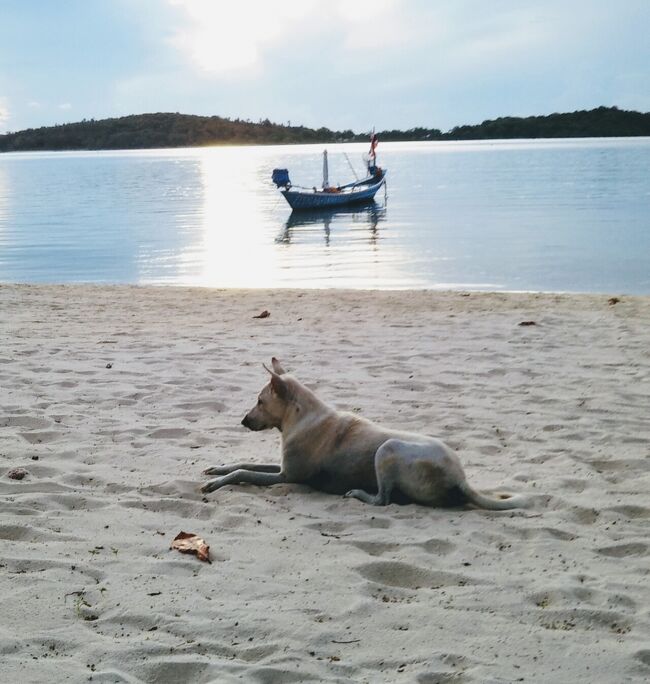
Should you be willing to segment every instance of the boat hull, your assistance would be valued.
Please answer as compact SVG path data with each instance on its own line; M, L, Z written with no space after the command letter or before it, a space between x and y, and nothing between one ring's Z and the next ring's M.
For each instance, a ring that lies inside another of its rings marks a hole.
M344 189L339 192L331 192L300 190L289 188L281 191L287 202L294 210L313 209L321 209L362 203L372 200L378 191L385 183L385 173L378 182L366 181L356 184L349 190Z

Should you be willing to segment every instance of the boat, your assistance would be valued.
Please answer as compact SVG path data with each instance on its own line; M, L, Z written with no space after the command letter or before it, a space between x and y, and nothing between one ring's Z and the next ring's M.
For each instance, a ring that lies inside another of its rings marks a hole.
M328 176L328 162L327 149L323 153L323 182L321 188L312 187L296 186L291 183L288 170L279 168L273 169L272 180L293 210L318 209L324 209L372 201L379 189L386 183L386 170L378 166L376 162L376 149L378 142L377 135L372 133L370 151L366 157L368 177L344 185L330 186Z

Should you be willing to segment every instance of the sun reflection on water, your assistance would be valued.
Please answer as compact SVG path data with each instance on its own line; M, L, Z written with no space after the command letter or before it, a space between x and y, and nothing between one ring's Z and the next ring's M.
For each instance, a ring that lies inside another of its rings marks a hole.
M259 162L251 154L242 154L242 150L220 149L205 151L201 158L201 178L203 186L203 204L201 212L201 240L183 255L190 275L184 279L201 286L262 287L278 280L278 266L267 237L270 228L266 211L268 202L264 195L251 189L251 182L257 178Z
M395 244L390 251L380 249L380 230L386 216L386 207L376 204L330 212L291 213L278 192L270 183L270 168L279 162L272 149L260 156L260 149L221 148L200 151L200 175L202 186L199 238L185 247L178 263L177 283L211 287L252 288L275 287L372 287L399 280L401 251Z

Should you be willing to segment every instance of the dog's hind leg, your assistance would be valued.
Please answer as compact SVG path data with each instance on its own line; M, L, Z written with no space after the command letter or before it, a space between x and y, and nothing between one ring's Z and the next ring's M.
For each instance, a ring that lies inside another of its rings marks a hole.
M226 475L238 470L246 470L256 472L278 473L282 470L280 465L272 465L248 463L239 463L235 464L209 467L202 471L202 474L207 475Z
M241 469L209 481L201 487L201 492L208 493L216 490L226 485L231 484L248 483L260 486L268 486L273 484L282 483L287 481L283 472L274 473L262 472L257 472L249 470Z
M391 493L394 488L396 483L397 465L396 461L401 441L394 439L390 439L379 447L375 455L374 462L378 488L377 494L373 495L361 489L354 489L347 492L344 496L350 498L356 498L366 503L383 506L390 503Z
M387 494L380 489L376 495L373 495L361 489L353 489L344 494L344 497L349 498L356 498L366 503L376 505L387 505L390 501L390 493Z

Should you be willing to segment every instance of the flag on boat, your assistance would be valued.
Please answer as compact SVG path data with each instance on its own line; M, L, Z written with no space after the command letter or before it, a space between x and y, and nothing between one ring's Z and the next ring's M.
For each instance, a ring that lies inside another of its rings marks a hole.
M371 135L370 140L370 149L369 154L375 158L376 154L375 150L378 144L378 138L377 134L373 132Z

